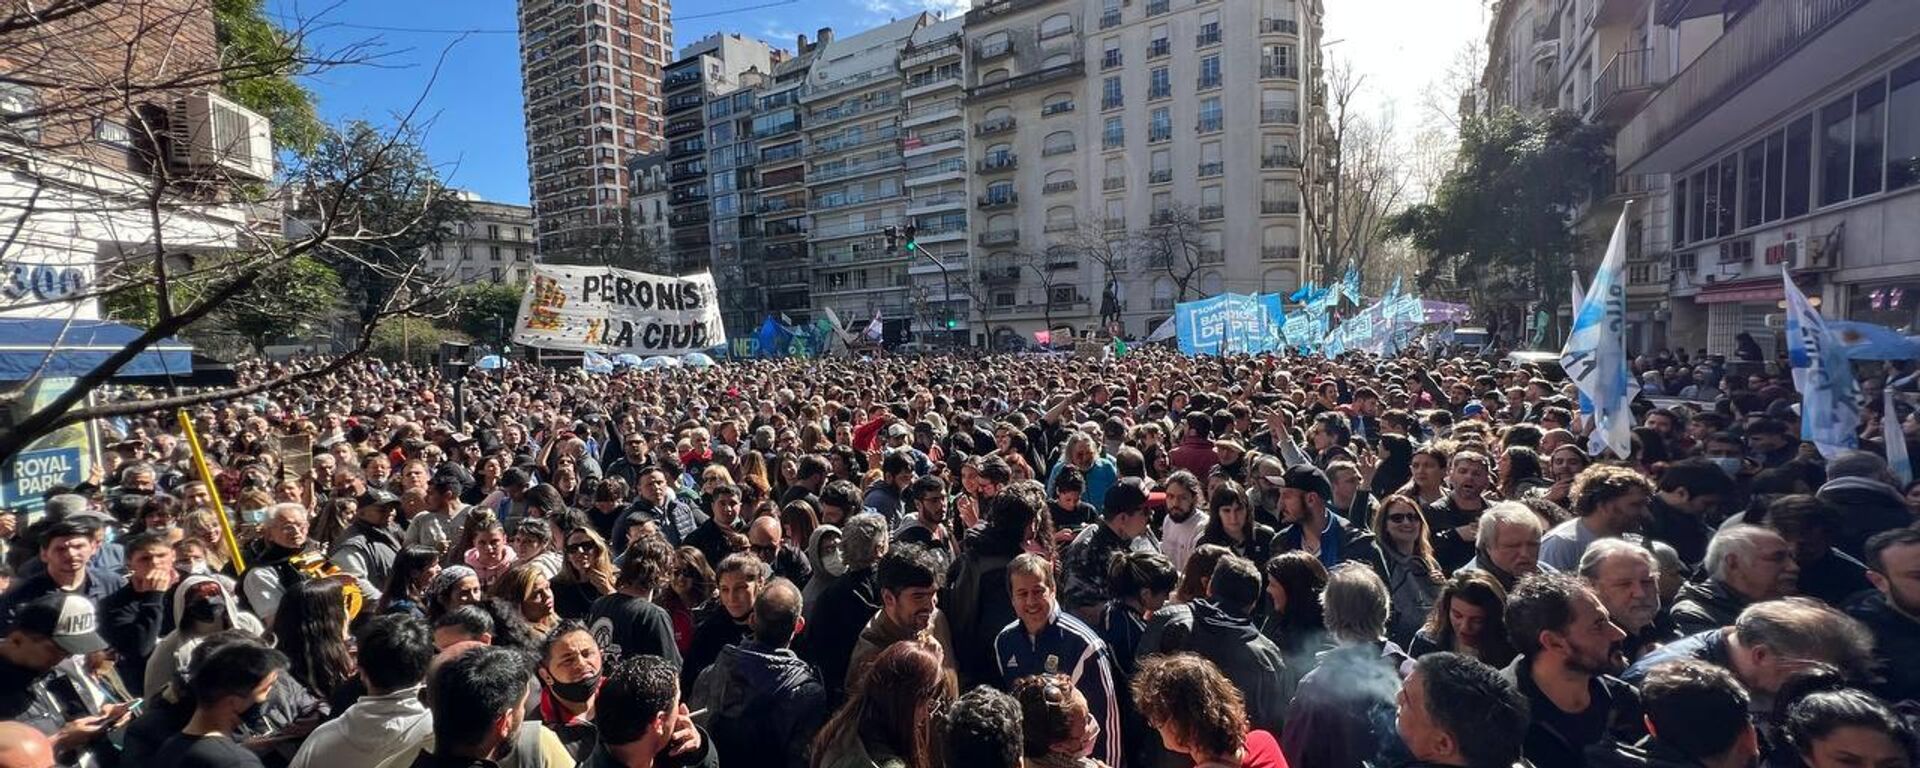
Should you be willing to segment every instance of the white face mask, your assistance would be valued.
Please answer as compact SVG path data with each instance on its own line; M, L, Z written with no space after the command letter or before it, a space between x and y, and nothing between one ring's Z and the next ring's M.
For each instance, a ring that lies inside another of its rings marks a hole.
M841 554L837 550L823 553L821 565L830 576L837 577L841 576L848 570Z
M1710 457L1710 461L1730 477L1737 477L1743 465L1742 459L1735 457Z

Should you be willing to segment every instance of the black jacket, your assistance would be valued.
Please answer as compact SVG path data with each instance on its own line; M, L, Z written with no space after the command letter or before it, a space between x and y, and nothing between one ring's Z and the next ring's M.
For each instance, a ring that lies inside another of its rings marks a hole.
M1676 629L1684 636L1732 625L1742 609L1748 605L1748 601L1733 592L1722 582L1717 579L1710 579L1704 582L1691 582L1682 586L1676 596L1671 612Z
M99 632L117 654L115 665L123 683L131 694L138 696L148 695L143 689L146 663L161 635L168 612L168 590L149 592L136 592L131 582L99 602Z
M1007 565L1021 552L1018 541L1002 541L1000 537L982 534L971 536L960 558L951 569L941 604L951 622L956 665L965 686L999 680L999 668L993 656L994 643L1000 631L1017 618L1011 603ZM819 620L817 614L809 621L810 625ZM865 624L852 627L856 634Z
M1874 637L1874 653L1879 681L1873 691L1890 702L1920 699L1920 666L1913 662L1920 657L1920 619L1905 614L1890 603L1885 594L1876 592L1851 607L1847 613L1864 624Z
M1833 546L1855 558L1864 558L1864 543L1874 534L1913 524L1913 516L1897 489L1888 484L1866 478L1835 478L1823 484L1815 496L1828 507L1839 514L1841 530Z
M812 739L830 714L826 690L815 668L785 648L773 649L750 640L724 649L713 665L699 676L687 700L692 710L707 709L703 723L714 740L714 750L723 756L724 768L805 768L809 765Z
M1532 676L1530 658L1521 654L1501 673L1527 697L1532 713L1524 743L1524 755L1528 761L1540 766L1564 766L1571 768L1581 767L1589 743L1573 743L1569 735L1560 732L1539 715L1544 712L1557 711L1554 704L1537 686ZM1608 708L1604 732L1616 740L1633 741L1645 735L1637 689L1612 675L1599 675L1592 681L1593 699L1590 706Z
M1477 520L1486 507L1485 502L1479 510L1464 510L1457 505L1453 495L1449 494L1429 505L1426 510L1435 557L1444 572L1453 573L1475 557L1476 544L1473 540L1460 538L1455 529Z
M694 633L682 665L681 676L682 690L690 690L701 672L711 665L722 653L724 649L747 638L749 633L748 626L734 619L716 599L697 617Z
M1330 531L1323 533L1323 550L1326 540L1330 538L1337 542L1336 551L1339 562L1359 562L1370 567L1385 581L1388 572L1383 555L1380 550L1374 533L1355 526L1352 522L1336 513L1329 516ZM1273 549L1277 552L1299 549L1304 535L1299 523L1288 525L1280 530L1274 542ZM1264 559L1255 563L1264 566Z
M1278 646L1259 632L1247 618L1235 615L1205 600L1192 603L1192 628L1185 638L1183 649L1213 661L1241 691L1245 699L1248 727L1281 734L1287 705L1293 697L1294 683Z
M837 703L844 695L843 686L853 650L858 642L860 633L880 607L881 603L873 566L846 573L820 597L813 613L799 639L797 647L800 656L817 667L831 697Z
M1668 504L1655 494L1649 501L1650 517L1642 528L1646 538L1667 543L1674 548L1683 562L1690 567L1696 567L1704 560L1707 544L1713 532L1699 516L1690 514Z
M1685 755L1653 737L1649 737L1636 744L1611 740L1589 747L1585 754L1587 768L1702 768L1703 763Z

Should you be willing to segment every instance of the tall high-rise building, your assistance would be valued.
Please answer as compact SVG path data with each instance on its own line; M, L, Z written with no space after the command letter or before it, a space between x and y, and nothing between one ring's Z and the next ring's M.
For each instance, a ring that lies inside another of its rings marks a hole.
M540 252L544 260L595 261L605 257L594 250L614 239L628 212L628 167L632 156L657 150L661 145L663 110L661 79L673 48L668 0L519 0L518 11L530 185Z
M1172 314L1175 303L1225 292L1289 292L1314 275L1314 257L1301 249L1307 225L1301 199L1316 188L1301 159L1325 131L1319 49L1322 29L1320 0L1142 0L998 0L977 4L965 19L969 51L967 105L976 204L972 216L975 262L985 300L978 315L995 348L1044 329L1109 330L1115 322L1126 335L1145 335Z
M751 197L756 180L751 163L743 165L742 157L752 150L752 143L740 137L734 111L752 104L750 94L735 98L746 86L759 84L785 56L785 52L736 34L714 34L688 46L667 69L665 78L668 179L670 187L671 256L667 268L677 274L711 269L716 243L726 243L729 259L737 261L739 239L738 220L741 201Z

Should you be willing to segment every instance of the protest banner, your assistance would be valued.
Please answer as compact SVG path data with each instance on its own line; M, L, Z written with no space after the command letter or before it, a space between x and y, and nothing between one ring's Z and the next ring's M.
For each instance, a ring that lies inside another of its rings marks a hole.
M727 341L710 272L674 277L603 267L535 265L515 326L513 343L551 349L610 354L630 353L644 356L679 355L726 345Z

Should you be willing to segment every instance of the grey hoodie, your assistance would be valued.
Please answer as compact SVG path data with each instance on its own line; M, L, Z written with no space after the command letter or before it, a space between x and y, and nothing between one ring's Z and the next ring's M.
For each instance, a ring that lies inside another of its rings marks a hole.
M174 675L184 671L194 648L207 636L228 628L241 630L257 638L264 638L265 628L259 619L239 607L239 603L224 581L209 575L189 575L175 586L171 598L171 616L174 629L158 641L148 661L143 678L144 690L149 696L156 694L173 679ZM188 595L198 584L210 582L217 586L226 609L226 626L190 631L184 626L183 617Z
M342 715L317 727L307 738L288 768L308 768L312 766L370 766L422 740L433 732L431 714L419 697L421 686L417 685L386 694L365 696L344 711Z

